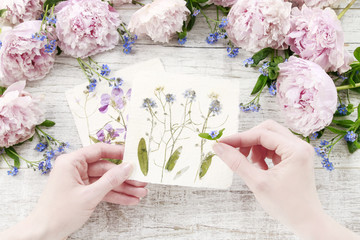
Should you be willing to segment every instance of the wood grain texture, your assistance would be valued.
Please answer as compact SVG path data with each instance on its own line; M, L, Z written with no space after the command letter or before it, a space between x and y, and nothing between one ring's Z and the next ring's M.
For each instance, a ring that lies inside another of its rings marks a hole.
M99 206L90 220L82 229L72 235L69 239L273 239L297 239L290 231L266 214L256 202L253 195L239 178L235 177L232 188L228 191L211 190L155 185L149 186L150 194L136 207L126 207L103 203ZM239 99L233 99L236 104L250 100L249 94L258 76L257 70L242 67L242 61L252 54L241 49L238 58L232 59L226 56L225 42L210 46L204 42L208 32L206 22L200 17L188 37L188 42L182 47L174 40L167 44L155 44L147 39L139 40L134 49L134 55L123 55L121 45L111 51L97 55L95 59L110 66L113 71L126 67L127 65L157 57L161 59L167 72L204 75L213 78L231 78L239 80L241 92ZM360 233L360 152L350 155L343 142L336 147L331 157L337 169L330 173L322 169L318 158L315 162L317 186L322 201L327 212L348 228ZM43 80L29 83L27 90L35 95L44 95L43 105L48 119L55 120L57 125L48 132L56 138L70 142L72 150L81 147L75 126L65 98L65 90L86 81L75 59L64 56L59 56L51 73ZM22 164L22 169L17 177L7 176L5 163L0 162L0 189L1 193L0 216L0 230L15 223L26 216L34 206L47 180L47 176L43 176ZM239 132L250 128L269 118L283 123L274 98L265 93L261 100L262 112L249 114L240 113ZM343 24L347 48L352 52L360 43L360 2L343 17ZM42 157L33 150L36 143L26 143L18 148L20 154L33 161ZM119 9L122 19L127 23L138 6L127 5ZM210 10L209 15L214 15L216 11ZM359 103L360 98L353 102ZM328 139L331 135L325 135Z

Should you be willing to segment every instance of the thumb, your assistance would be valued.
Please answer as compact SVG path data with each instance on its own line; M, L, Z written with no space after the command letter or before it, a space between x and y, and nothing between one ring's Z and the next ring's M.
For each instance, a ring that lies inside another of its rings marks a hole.
M254 178L258 173L259 169L258 169L251 163L248 160L239 150L229 145L222 143L217 143L213 145L213 149L218 156L237 174L248 184L251 183Z
M131 164L126 162L123 163L114 167L109 170L99 179L95 182L89 186L89 191L94 194L94 197L99 197L101 201L105 196L109 192L116 187L117 187L127 180L131 173L133 168Z

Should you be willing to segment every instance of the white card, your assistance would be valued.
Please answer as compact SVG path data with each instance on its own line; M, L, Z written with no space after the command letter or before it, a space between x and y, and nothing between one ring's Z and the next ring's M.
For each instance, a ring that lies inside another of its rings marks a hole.
M88 82L77 86L71 89L66 92L66 97L71 111L83 146L86 146L98 142L104 142L116 144L123 144L126 138L126 133L129 109L129 104L133 79L139 74L154 73L165 72L160 59L153 59L148 61L136 64L115 72L112 76L117 77L121 76L123 83L117 91L113 91L106 81L99 82L94 92L89 93L86 89Z
M212 146L214 141L200 138L198 133L208 133L224 129L224 135L229 135L238 131L238 108L239 86L238 82L221 79L213 80L191 75L176 75L164 73L138 76L133 86L128 131L125 147L124 161L131 162L134 166L134 170L130 179L153 183L199 187L219 188L225 189L231 186L233 174L229 167L213 153ZM217 132L213 132L214 137Z

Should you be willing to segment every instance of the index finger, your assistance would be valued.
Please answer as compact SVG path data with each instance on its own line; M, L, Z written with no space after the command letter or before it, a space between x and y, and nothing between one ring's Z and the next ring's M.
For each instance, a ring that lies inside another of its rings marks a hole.
M92 163L100 160L105 158L122 160L123 158L124 146L122 145L114 145L103 143L97 143L80 149L74 152L70 153L70 155L71 155L82 158L84 160L88 163Z
M278 134L280 133L273 132L267 129L254 128L249 130L226 137L220 140L220 142L224 143L236 148L238 147L242 148L243 147L251 147L256 145L260 145L264 147L269 150L273 150L279 154L277 151L280 146L288 146L293 143L294 139Z

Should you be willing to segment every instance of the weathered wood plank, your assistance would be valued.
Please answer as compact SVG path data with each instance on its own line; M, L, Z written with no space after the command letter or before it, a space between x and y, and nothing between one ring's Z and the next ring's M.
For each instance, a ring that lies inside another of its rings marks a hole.
M197 189L171 186L149 185L150 192L148 197L144 198L139 206L133 207L127 207L104 203L100 204L88 223L69 239L297 239L289 230L267 215L256 202L254 197L240 178L235 177L233 185L229 191ZM325 210L342 224L360 234L360 193L358 187L360 183L360 169L348 169L346 170L336 170L330 173L322 170L316 170L317 188ZM0 185L0 190L2 194L0 224L2 229L15 223L27 215L34 206L48 177L35 174L30 170L23 170L20 175L15 178L6 175L5 170L0 170L0 182L5 183Z

